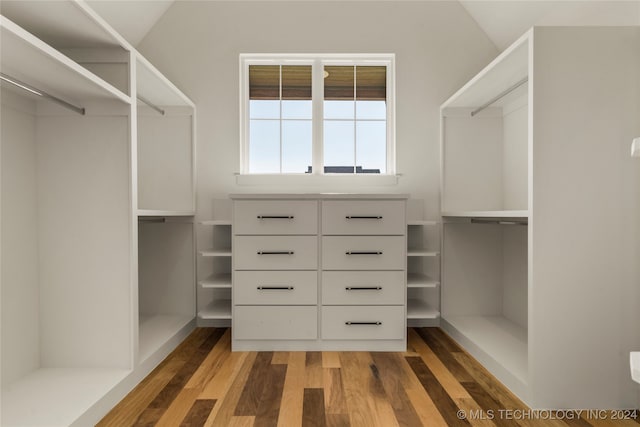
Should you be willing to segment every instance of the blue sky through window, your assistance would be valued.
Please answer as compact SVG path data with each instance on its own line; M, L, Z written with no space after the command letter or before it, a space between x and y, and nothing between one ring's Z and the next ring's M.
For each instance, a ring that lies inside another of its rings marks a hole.
M250 100L250 145L249 166L251 173L306 173L312 164L312 105L310 100ZM323 130L324 166L344 166L349 167L360 166L364 169L379 170L379 173L386 173L386 101L360 100L356 101L344 100L324 101L324 126Z

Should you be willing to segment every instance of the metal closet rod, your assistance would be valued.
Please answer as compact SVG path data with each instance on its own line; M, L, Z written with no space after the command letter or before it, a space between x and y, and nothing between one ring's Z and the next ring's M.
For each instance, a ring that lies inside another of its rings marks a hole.
M480 219L472 218L470 222L473 223L482 224L486 224L509 225L528 225L528 221L526 220L507 220L485 219Z
M145 223L167 223L166 218L162 217L158 218L140 218L139 216L138 221L138 222Z
M471 116L474 116L494 103L515 90L524 84L528 82L528 77L521 80L484 104L471 112Z
M137 99L141 101L145 104L153 109L162 115L165 115L165 110L162 109L156 105L152 103L143 97L139 95L138 94Z
M85 115L85 109L74 105L59 98L49 94L28 84L23 82L4 73L0 73L0 79L9 83L26 91L36 95L54 102L62 106L79 114Z

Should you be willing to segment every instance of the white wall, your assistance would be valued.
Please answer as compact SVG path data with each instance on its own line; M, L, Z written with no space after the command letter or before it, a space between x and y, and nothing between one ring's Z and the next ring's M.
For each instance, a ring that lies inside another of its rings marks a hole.
M2 230L1 247L2 252L1 281L1 293L2 309L1 328L2 366L1 373L3 387L40 366L38 270L38 242L36 230L37 195L36 174L36 129L34 116L14 106L19 104L11 93L3 90L0 115L2 123L1 144L2 159L1 170L2 193L1 207ZM4 104L9 97L13 102L14 108ZM35 111L35 105L30 105L31 109Z
M438 216L439 160L439 137L438 106L498 53L492 43L457 2L187 2L175 2L139 46L143 54L194 100L197 106L198 216L205 218L211 215L212 199L233 192L320 191L405 192L427 201L427 216ZM323 186L302 188L294 183L285 188L272 186L238 187L234 175L239 169L239 53L275 52L289 53L312 52L396 53L397 171L402 174L398 185L389 187Z
M634 0L575 0L571 1L561 0L523 0L519 1L473 0L459 0L463 6L479 24L500 50L504 50L527 30L533 26L621 26L640 25L640 1Z

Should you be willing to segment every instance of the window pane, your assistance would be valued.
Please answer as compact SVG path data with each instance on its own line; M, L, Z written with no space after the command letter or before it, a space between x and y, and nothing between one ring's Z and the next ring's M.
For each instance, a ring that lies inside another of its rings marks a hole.
M269 100L250 100L249 110L250 109L249 115L251 119L280 119L280 101L276 100L275 101Z
M312 164L312 124L311 120L299 121L289 121L283 120L282 125L282 173L307 173L309 168Z
M355 123L351 121L324 121L324 167L326 173L353 173L354 163L354 138L355 140L354 130Z
M386 173L386 122L381 121L356 122L356 165L363 168L357 172L366 173Z
M324 100L354 100L354 71L355 67L351 66L324 66Z
M249 65L249 99L254 100L280 100L280 65Z
M296 66L286 65L282 67L282 100L311 100L312 92L312 65Z
M280 122L277 120L250 120L250 126L249 169L250 173L280 173Z
M324 101L324 119L349 119L353 120L355 111L354 106L354 101Z
M357 100L356 103L356 119L371 119L386 120L386 101Z
M312 100L282 100L282 119L312 119Z
M365 99L370 100L386 100L386 66L356 66L356 96L357 100L361 100Z

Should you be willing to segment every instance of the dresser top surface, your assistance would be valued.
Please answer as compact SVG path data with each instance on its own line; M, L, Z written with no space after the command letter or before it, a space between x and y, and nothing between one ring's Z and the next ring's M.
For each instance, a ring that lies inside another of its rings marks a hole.
M409 194L377 193L236 193L228 195L231 199L236 200L249 199L253 200L258 199L272 199L276 200L287 199L318 199L329 200L333 199L368 200L399 199L404 200L409 198Z

